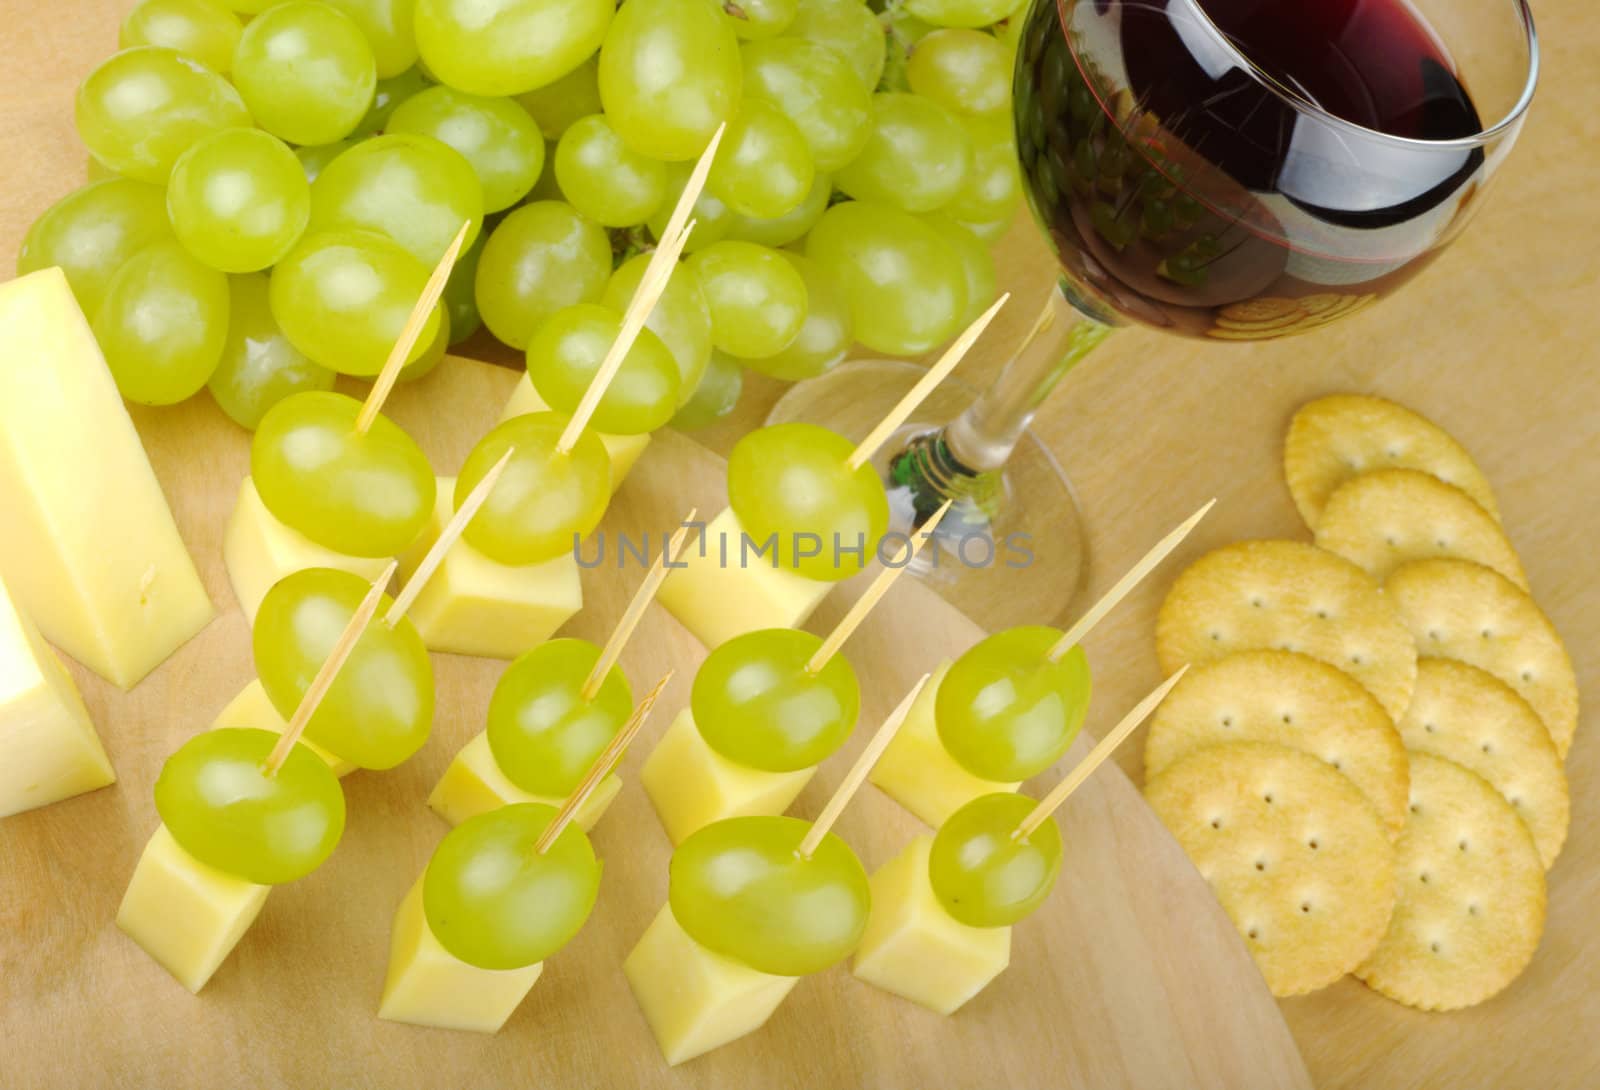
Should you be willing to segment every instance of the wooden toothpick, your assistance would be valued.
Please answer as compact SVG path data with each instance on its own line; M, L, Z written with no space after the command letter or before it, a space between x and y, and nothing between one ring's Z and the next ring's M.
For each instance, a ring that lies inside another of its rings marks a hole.
M1186 664L1141 701L1093 748L1088 756L1068 773L1027 815L1012 834L1014 839L1024 839L1033 833L1111 754L1153 711L1190 668Z
M1064 633L1047 654L1048 661L1057 662L1074 646L1140 582L1180 544L1216 503L1214 498L1203 505L1183 523L1170 532L1148 551L1134 567L1128 572Z
M667 565L677 556L690 527L697 514L697 508L691 508L636 592L623 616L618 622L580 690L581 699L592 702L599 693L606 677L617 661L631 636L669 571Z

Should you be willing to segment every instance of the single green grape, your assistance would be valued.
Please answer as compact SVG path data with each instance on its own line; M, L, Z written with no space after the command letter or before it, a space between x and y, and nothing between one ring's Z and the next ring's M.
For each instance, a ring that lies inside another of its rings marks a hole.
M514 348L525 349L535 326L546 316L566 306L598 299L611 272L611 246L604 230L563 202L540 201L515 209L492 231L481 253L475 279L475 298L483 322L497 339Z
M527 111L510 99L474 96L438 85L413 95L396 108L386 130L391 133L413 133L431 137L453 148L470 163L482 187L484 212L500 211L518 202L531 190L544 166L544 139Z
M797 0L731 0L722 4L722 12L737 37L743 40L763 40L781 35L793 20L796 12Z
M366 139L337 157L325 167L311 188L311 230L362 229L376 231L400 244L430 270L442 257L464 222L470 223L466 246L476 240L483 219L483 190L471 163L453 148L432 137L413 133L390 133Z
M836 282L812 259L786 251L780 251L781 256L800 273L806 284L808 302L806 316L799 333L787 347L772 356L746 359L745 363L751 369L784 381L798 381L816 377L830 370L844 359L853 341L849 304Z
M986 27L1001 21L1021 6L1021 0L907 0L905 7L909 13L937 27L974 28Z
M251 448L251 472L262 501L275 517L319 544L346 555L374 557L396 556L415 542L434 511L436 480L426 457L410 435L380 413L365 434L355 430L362 403L344 394L313 390L285 398L269 409L259 423Z
M963 223L1002 224L1002 230L1010 224L1021 201L1021 180L1018 165L1013 124L1005 114L981 116L963 116L958 119L967 133L972 153L971 168L962 187L940 211Z
M431 858L423 878L423 908L430 931L447 951L464 962L488 970L513 970L541 962L564 947L581 929L596 902L602 868L586 835L570 823L543 853L537 851L538 840L557 814L553 806L523 802L472 817L446 835Z
M225 129L197 140L175 163L167 190L167 208L174 232L187 250L202 262L226 273L258 272L275 264L295 245L309 221L310 189L300 161L279 139L258 129Z
M831 177L820 173L814 175L811 187L799 204L783 215L769 218L761 218L735 215L729 224L727 235L733 239L775 248L787 246L803 238L826 211L832 192Z
M405 101L435 85L421 70L420 66L413 66L390 78L377 80L371 106L350 135L352 139L357 140L386 131L394 113Z
M281 1L279 0L223 0L229 9L242 15L253 15L261 12Z
M1025 839L1012 835L1035 806L1035 799L1013 792L1001 792L977 797L949 816L933 838L929 862L929 880L937 899L954 919L969 926L984 928L1004 927L1017 923L1037 909L1049 895L1060 873L1062 850L1060 831L1054 819L1047 819Z
M128 260L112 279L91 326L119 390L127 400L149 405L170 405L185 400L205 386L221 357L228 329L229 290L226 276L194 259L175 239L154 242Z
M684 254L692 254L723 239L738 216L710 191L703 188L693 205L691 215L694 224L684 249ZM654 214L647 221L647 225L653 237L659 241L692 171L692 164L677 163L668 165L668 180L664 198Z
M554 412L524 414L501 423L481 440L468 457L457 480L455 502L457 509L475 486L513 445L516 450L481 510L465 529L464 538L491 559L506 565L527 565L545 562L569 551L595 528L609 503L612 482L609 455L593 430L585 427L570 452L560 452L556 446L570 418Z
M776 564L814 580L838 581L860 572L874 557L889 523L888 501L883 484L870 462L852 470L848 463L854 444L829 429L802 423L789 423L760 428L743 436L731 451L728 464L729 502L745 532L760 546L769 538L777 540Z
M220 359L207 384L213 396L226 415L246 430L255 430L268 410L284 399L296 393L331 390L336 373L309 360L289 342L270 312L268 278L262 273L229 277L229 308L227 336Z
M415 34L423 61L441 82L469 93L483 95L518 95L555 82L600 48L613 19L613 0L416 0Z
M718 349L740 358L758 358L772 355L789 346L799 334L807 312L806 283L800 274L773 249L746 242L725 240L702 249L687 260L686 265L699 281L711 313L713 343Z
M164 185L174 162L197 138L219 129L251 125L251 116L235 87L214 71L175 50L157 46L142 46L118 52L91 72L79 89L75 101L75 123L81 139L93 157L123 177Z
M740 401L743 383L743 369L737 360L723 353L713 351L702 375L692 394L668 424L679 431L693 431L708 427L732 413Z
M270 273L270 298L273 315L293 344L310 359L344 374L365 377L377 375L397 341L429 277L429 268L390 238L367 230L310 231ZM438 312L429 316L407 361L417 359L437 333Z
M795 17L787 29L787 36L808 40L828 48L843 57L857 76L863 89L869 91L878 87L886 61L886 34L873 9L861 0L799 0Z
M235 14L216 0L141 0L123 21L119 34L119 49L148 45L171 48L224 76L229 72L235 47L242 31L242 24Z
M809 147L816 170L832 173L849 164L862 152L872 132L872 103L868 92L844 58L821 44L797 38L782 38L747 45L742 49L745 98L769 103L779 109L797 127Z
M396 766L418 751L430 735L435 697L432 667L426 648L410 619L402 617L392 627L383 617L392 601L385 595L375 619L367 626L306 728L305 737L358 767L381 770ZM254 659L262 685L276 710L286 718L291 717L371 587L361 577L335 569L313 568L291 573L272 587L261 601L252 637Z
M885 202L912 212L929 212L953 200L966 181L971 153L965 131L950 113L933 101L913 94L885 93L873 97L874 129L859 156L835 175L837 187L856 199Z
M492 694L487 717L488 742L498 768L517 786L534 795L563 798L573 791L631 715L633 705L630 687L620 667L612 666L593 699L586 699L581 691L601 652L598 646L580 638L551 639L516 659L502 675Z
M582 117L603 112L598 83L599 57L597 52L572 70L553 82L516 96L516 100L533 119L546 139L553 141L559 140L569 126Z
M372 104L376 80L375 55L357 23L335 7L310 0L290 0L271 7L246 25L233 56L233 79L257 124L282 140L301 145L327 144L350 135Z
M697 278L680 267L672 275L645 324L645 328L659 337L673 357L679 373L679 404L684 403L694 393L709 362L712 351L710 310ZM620 265L607 282L600 302L617 313L625 311L640 283L650 259L650 254L639 254Z
M545 318L533 331L526 353L528 373L541 399L556 412L569 415L576 410L621 329L621 313L600 304L587 303L567 307ZM590 423L598 432L623 435L645 434L666 424L678 407L681 381L677 365L664 343L648 329L641 330L599 402Z
M755 98L742 103L738 116L730 123L708 176L707 184L722 201L740 215L767 218L779 217L795 209L809 193L816 174L807 143L798 128L776 106Z
M967 306L962 318L962 325L969 324L991 305L998 296L997 273L989 246L969 228L940 212L920 217L945 240L960 257L965 276Z
M328 144L298 147L294 152L308 183L313 183L327 165L357 142L353 137Z
M59 265L85 315L92 319L100 308L114 275L131 257L153 243L171 236L162 188L119 177L89 183L49 207L30 227L20 247L17 263L18 276Z
M970 29L941 29L928 34L917 42L907 63L907 79L911 91L935 102L952 113L988 114L1003 111L1009 106L1012 66L1007 49L990 33Z
M339 782L324 760L302 745L295 745L275 774L266 774L266 764L281 735L260 729L220 729L200 732L186 742L165 761L154 788L156 809L162 821L182 849L202 863L255 884L274 885L292 882L309 874L323 863L338 844L345 825L345 800Z
M471 246L465 249L453 268L442 297L445 323L449 325L449 345L458 344L473 335L482 325L475 297L475 283L478 265L487 239L487 233L480 233L478 240Z
M607 227L626 227L642 223L660 206L666 193L667 173L663 163L633 151L614 130L604 114L595 114L571 123L558 142L553 165L557 182L575 209L593 221Z
M367 41L374 56L376 77L381 80L392 78L412 68L418 57L413 25L414 0L324 0L348 16L358 27Z
M739 42L718 6L703 0L631 0L620 8L600 52L598 83L606 118L614 130L635 151L650 158L671 161L696 159L720 124L732 118L740 101L741 75Z
M676 849L669 866L669 902L674 917L690 937L704 946L759 971L779 976L800 976L822 971L847 958L862 938L870 909L870 889L864 868L849 846L829 832L809 859L797 853L811 823L782 815L729 818L700 828Z
M949 755L975 776L1000 783L1027 780L1055 763L1065 753L1080 730L1089 705L1091 684L1087 659L1080 647L1074 647L1056 663L1046 657L1062 633L1048 626L1020 626L985 637L955 661L942 681L936 697L935 714L939 736Z
M452 335L449 309L446 307L441 310L437 333L433 339L416 359L402 367L397 377L398 383L409 383L417 381L432 373L443 359L452 341Z

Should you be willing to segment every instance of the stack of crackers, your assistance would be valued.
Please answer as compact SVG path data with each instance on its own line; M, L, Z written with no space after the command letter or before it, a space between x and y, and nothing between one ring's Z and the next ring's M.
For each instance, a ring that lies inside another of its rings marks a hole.
M1145 752L1148 800L1212 886L1277 996L1308 993L1350 972L1389 998L1426 1010L1455 1009L1484 1001L1507 986L1530 961L1544 927L1546 875L1567 836L1569 795L1563 764L1577 725L1577 684L1568 653L1533 598L1485 477L1460 444L1432 423L1396 404L1369 396L1335 396L1308 403L1293 418L1283 454L1288 485L1316 543L1251 540L1203 556L1176 580L1159 613L1156 648L1164 672L1194 665L1153 718Z

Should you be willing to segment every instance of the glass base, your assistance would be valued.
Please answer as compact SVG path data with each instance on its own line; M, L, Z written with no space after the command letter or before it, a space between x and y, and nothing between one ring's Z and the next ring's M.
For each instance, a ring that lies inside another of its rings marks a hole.
M1082 589L1087 569L1087 551L1077 504L1069 482L1058 463L1031 433L1025 434L1005 466L997 472L975 473L960 465L942 441L942 425L958 416L976 397L974 390L946 379L872 459L885 482L891 505L891 530L904 533L926 520L949 497L958 501L910 572L979 625L991 631L1023 624L1049 624L1064 616ZM766 423L805 422L824 426L856 442L866 435L926 371L915 365L888 359L849 362L821 377L797 384L775 405Z

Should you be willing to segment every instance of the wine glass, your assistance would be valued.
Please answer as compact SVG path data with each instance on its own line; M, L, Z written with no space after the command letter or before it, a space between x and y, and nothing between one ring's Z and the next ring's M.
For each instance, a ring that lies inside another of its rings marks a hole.
M959 501L913 569L954 604L999 626L1060 615L1081 586L1086 550L1066 475L1026 429L1039 405L1072 367L1121 324L1132 322L1204 340L1243 341L1298 335L1365 308L1421 270L1458 234L1518 135L1537 79L1538 48L1530 10L1519 0L1031 0L1019 38L1013 98L1017 151L1029 202L1058 259L1060 278L1035 323L994 382L979 394L949 383L876 459L894 502L897 525L920 524L949 496ZM863 435L923 372L902 361L858 361L795 387L774 408L770 422L802 419Z

